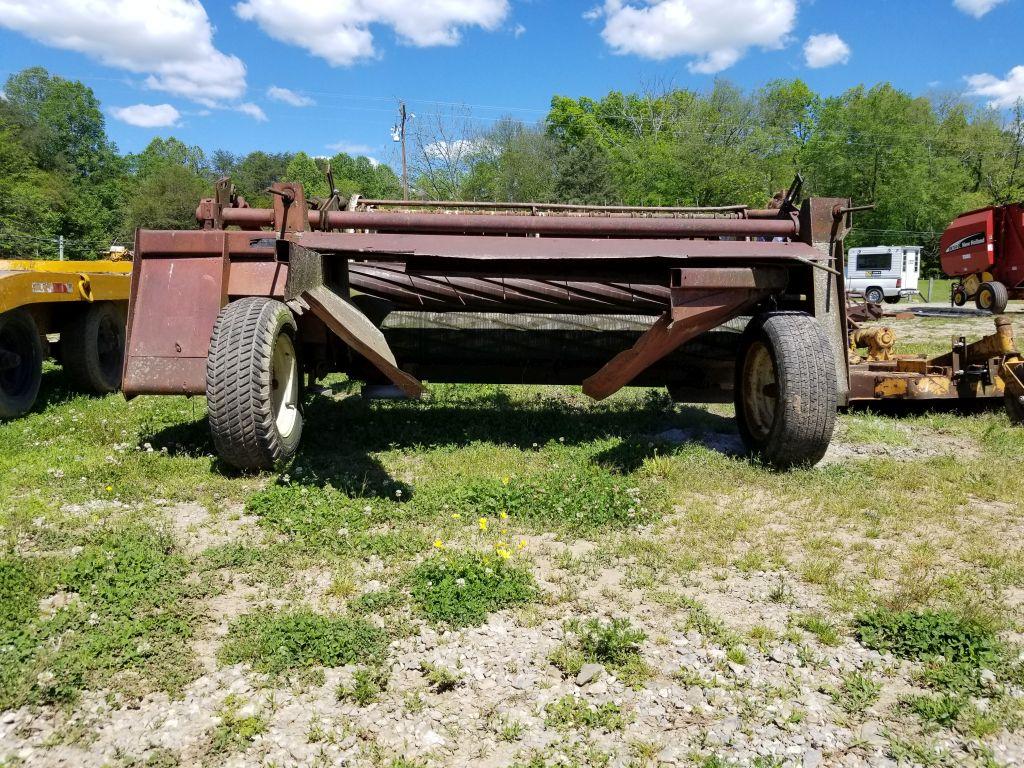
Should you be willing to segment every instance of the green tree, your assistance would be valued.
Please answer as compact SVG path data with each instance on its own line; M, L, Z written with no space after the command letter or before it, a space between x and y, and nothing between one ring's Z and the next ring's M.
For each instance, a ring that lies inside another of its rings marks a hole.
M34 67L10 76L3 87L6 97L15 108L21 110L33 127L30 146L40 166L46 170L68 170L74 175L86 177L99 172L115 153L106 137L104 120L99 103L92 91L81 83L50 75L42 67Z
M302 183L307 197L326 197L330 194L324 172L310 156L304 152L297 152L288 164L282 181L298 182Z
M195 210L200 199L209 194L209 180L205 174L205 158L199 147L191 147L174 138L156 138L142 152L132 158L135 173L130 202L128 206L128 228L175 229L187 229L196 227Z

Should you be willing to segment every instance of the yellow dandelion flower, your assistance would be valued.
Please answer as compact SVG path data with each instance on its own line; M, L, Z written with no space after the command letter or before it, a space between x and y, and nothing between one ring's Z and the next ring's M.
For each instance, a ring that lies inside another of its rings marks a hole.
M457 513L452 513L451 518L455 520L460 520L461 518L461 514Z
M511 478L508 476L504 476L502 479L502 484L507 486L510 482Z
M508 517L508 516L507 512L503 511L500 514L500 518L505 521Z
M113 489L111 485L107 485L105 489L107 492L111 492Z
M479 522L479 526L480 530L486 532L488 528L488 523L487 518L481 517L478 522Z
M439 538L434 540L433 544L434 548L439 549L443 549L444 545L443 541Z
M497 553L502 559L507 560L512 556L510 550L502 548L497 550Z
M527 542L524 538L522 541L521 539L518 545L518 549L521 551L527 547Z

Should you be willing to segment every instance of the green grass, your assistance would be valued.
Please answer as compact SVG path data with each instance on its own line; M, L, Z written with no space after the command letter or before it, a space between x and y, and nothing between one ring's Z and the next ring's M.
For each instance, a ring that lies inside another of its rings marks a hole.
M362 667L353 673L353 680L351 685L340 684L336 692L338 699L352 701L361 706L365 706L377 700L387 687L388 675L385 670L375 667Z
M816 636L821 643L827 646L833 647L839 645L841 641L839 630L835 623L821 615L813 614L799 617L796 623L802 629Z
M524 604L536 599L537 589L532 575L522 563L512 563L495 554L485 554L473 552L444 552L430 558L414 568L408 578L409 588L414 604L421 615L433 622L459 627L483 624L491 612Z
M640 688L655 672L642 658L640 645L646 638L646 634L625 618L618 618L605 622L593 617L585 622L572 621L567 624L571 635L549 655L548 660L567 677L574 677L586 663L600 664L613 673L626 685L633 688Z
M77 554L28 559L9 555L0 561L0 709L31 702L64 702L74 700L82 688L105 686L117 674L133 692L141 693L154 689L176 691L196 673L187 648L197 619L195 602L204 592L202 584L188 583L189 566L170 537L138 522L88 531L78 538ZM39 599L59 593L64 596L64 607L47 616L38 610Z
M937 695L913 695L905 696L900 699L900 704L909 711L915 714L922 720L929 724L941 727L950 728L954 726L967 706L967 702L962 697L952 694L945 693Z
M584 699L567 695L545 706L545 723L559 729L592 729L610 732L623 730L629 720L619 705L609 702L598 705L589 703Z
M891 415L855 412L839 416L841 440L858 444L951 446L949 454L905 461L875 455L782 474L694 442L666 446L652 437L672 427L733 435L730 406L674 406L655 390L627 391L600 404L588 403L575 388L431 386L431 402L312 401L302 451L282 475L236 476L213 459L202 398L89 398L71 394L48 368L38 413L0 426L0 693L7 704L73 700L83 686L134 696L149 690L178 691L199 673L190 641L205 625L203 602L220 583L238 583L293 605L312 605L316 613L257 610L235 623L219 658L275 674L343 663L361 666L351 699L370 701L388 641L418 632L423 621L445 628L478 624L494 611L518 606L514 619L536 623L595 613L589 590L592 578L621 568L623 580L600 595L614 614L632 613L635 597L655 599L676 631L696 630L737 659L748 642L703 604L677 594L741 567L754 579L775 571L757 597L782 604L816 594L823 643L848 623L861 641L916 659L914 681L934 695L988 696L998 724L1014 722L1010 706L980 682L981 666L993 669L1002 688L1017 684L1023 673L995 639L995 629L1022 629L1009 597L1024 584L1024 560L1000 539L1000 525L1017 525L1024 502L1024 443L1002 413ZM259 529L197 553L183 550L158 499L199 502L221 517L245 505ZM957 620L949 640L935 643L886 620L848 621L883 604L895 614L949 611ZM639 653L626 653L613 672L628 685L641 685L652 672ZM61 590L80 595L54 617L45 620L38 602ZM571 670L591 659L571 637L558 666ZM592 543L592 553L555 560L563 544ZM556 588L542 594L529 573L557 573ZM967 712L956 726L983 732L992 725ZM331 588L308 593L308 574L327 575ZM949 644L954 662L926 655ZM513 551L508 562L494 550L504 540ZM359 595L368 577L381 587ZM858 693L844 681L844 696Z
M851 672L843 677L842 684L838 689L832 692L832 698L835 704L850 715L863 715L868 708L878 701L882 690L882 685L864 674L857 672Z
M379 660L384 656L388 639L383 631L363 619L333 618L306 611L286 612L258 612L244 616L231 626L227 639L220 652L220 659L224 664L249 663L258 671L273 674L316 667L336 667Z

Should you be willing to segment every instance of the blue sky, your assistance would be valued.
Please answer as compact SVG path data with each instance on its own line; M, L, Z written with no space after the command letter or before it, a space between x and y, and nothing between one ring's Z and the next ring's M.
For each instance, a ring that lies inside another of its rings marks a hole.
M968 94L979 102L1007 106L1024 94L1024 0L483 0L448 0L443 9L428 0L337 0L321 3L293 0L147 0L0 0L0 78L33 64L92 86L107 113L109 133L122 151L138 151L154 136L172 135L210 150L302 150L322 156L342 148L386 160L394 153L390 135L399 97L422 119L450 104L467 104L474 124L482 126L507 113L531 122L543 117L552 94L599 97L612 89L631 90L668 85L707 90L718 75L749 89L773 79L800 77L821 93L836 94L855 84L887 81L918 95L934 89Z

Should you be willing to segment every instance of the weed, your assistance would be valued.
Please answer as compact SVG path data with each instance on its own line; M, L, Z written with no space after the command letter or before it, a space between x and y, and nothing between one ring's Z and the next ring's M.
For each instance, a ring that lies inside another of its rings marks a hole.
M420 713L425 709L426 704L420 691L413 690L407 692L403 698L403 708L406 713L415 715Z
M439 694L448 692L461 685L462 680L461 676L444 667L427 662L423 662L420 667L431 690Z
M903 738L890 733L888 737L889 743L889 755L900 764L921 765L927 767L941 765L946 762L947 753L931 744L909 738Z
M583 665L587 662L583 652L576 647L573 643L567 641L560 644L548 657L548 661L554 666L562 672L564 677L575 677L580 671Z
M383 631L362 619L330 618L306 611L280 613L262 612L245 615L233 624L219 656L225 664L248 662L259 671L272 674L309 667L336 667L348 664L378 660L383 657L388 639Z
M388 681L388 672L378 667L363 667L353 672L353 680L351 685L339 685L337 692L338 700L350 700L361 706L365 706L375 701L386 688Z
M883 686L875 682L865 675L858 672L853 672L844 676L841 687L832 693L833 701L842 709L850 714L861 715L878 700Z
M613 667L624 664L640 652L640 643L646 639L645 632L632 626L628 618L616 618L605 624L593 617L580 627L577 637L580 649L588 661L605 664Z
M697 601L690 598L682 597L681 602L682 606L688 611L685 629L698 631L705 637L714 642L727 647L738 644L741 639L738 635L710 613L707 608Z
M780 574L778 581L771 589L767 596L769 601L776 604L787 603L792 600L792 591L787 582L784 575Z
M514 720L510 720L507 716L501 716L496 724L496 732L500 740L508 743L519 741L522 737L525 731L525 727L523 723Z
M235 694L230 694L225 700L217 713L221 720L214 730L212 738L211 751L218 754L241 751L245 749L257 736L266 732L267 728L267 720L260 714L240 715L240 711L243 707L243 703Z
M797 624L800 628L816 636L821 643L827 646L833 647L839 645L841 640L838 628L834 624L824 617L820 615L814 614L799 617Z
M896 612L882 608L858 616L855 620L855 630L859 640L865 647L890 652L899 657L920 660L926 660L939 656L955 664L967 664L976 667L989 663L997 656L995 635L990 629L971 619L960 617L948 611Z
M574 635L559 646L549 656L549 661L567 677L575 676L586 663L599 663L614 672L626 686L637 689L653 676L654 671L641 657L640 645L646 638L645 633L632 625L628 619L620 618L605 622L593 617L582 624L571 622L567 625Z
M619 706L611 702L607 702L600 705L590 704L583 699L570 695L566 695L561 698L545 706L546 724L560 729L577 728L599 729L608 732L622 730L629 721Z
M422 615L436 623L444 623L454 627L472 626L482 624L490 612L529 602L536 598L537 591L532 574L522 565L512 564L499 557L474 553L446 552L428 559L414 568L409 578L410 591L414 602Z
M727 650L726 659L731 662L740 665L746 665L748 662L748 658L746 653L740 646L733 646Z
M964 710L967 703L962 697L945 693L937 695L912 695L901 697L900 705L909 711L915 714L925 722L947 728L954 726Z

